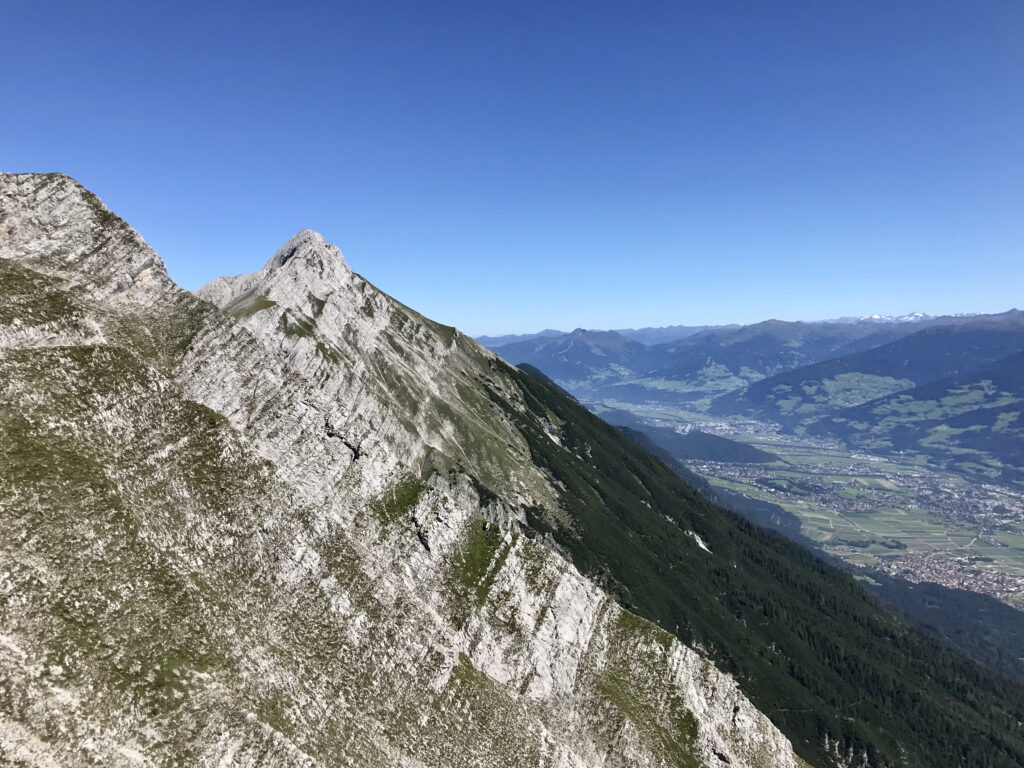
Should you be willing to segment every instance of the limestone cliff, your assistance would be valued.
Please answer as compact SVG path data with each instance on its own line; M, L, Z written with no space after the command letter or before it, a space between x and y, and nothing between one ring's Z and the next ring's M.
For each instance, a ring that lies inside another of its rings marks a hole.
M340 252L313 232L299 232L256 274L217 280L194 296L173 285L159 258L132 229L72 180L60 175L1 175L0 180L0 581L0 760L20 765L511 766L797 766L789 741L701 654L623 609L524 524L531 509L558 515L559 491L510 415L535 420L507 366L456 330L432 322L378 291L348 268ZM560 425L552 418L537 426L557 445Z

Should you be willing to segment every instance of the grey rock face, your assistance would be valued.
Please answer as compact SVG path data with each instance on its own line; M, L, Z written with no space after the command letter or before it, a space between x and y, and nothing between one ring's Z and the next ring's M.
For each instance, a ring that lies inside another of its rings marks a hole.
M500 361L454 329L439 326L376 290L347 267L339 251L313 232L301 231L256 274L216 280L193 296L173 285L158 257L135 232L71 179L55 175L1 175L0 180L0 524L0 761L23 765L376 766L796 766L790 745L729 679L698 653L620 607L557 553L524 536L518 524L527 506L556 506L557 492L481 382L522 411L522 395Z

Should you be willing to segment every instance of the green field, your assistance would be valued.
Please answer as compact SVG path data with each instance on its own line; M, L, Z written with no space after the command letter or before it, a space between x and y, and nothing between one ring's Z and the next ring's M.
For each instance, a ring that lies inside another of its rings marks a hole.
M914 505L915 489L878 474L886 474L919 480L927 475L944 488L964 489L970 482L957 475L926 470L915 464L904 464L840 450L794 445L762 435L738 435L729 437L778 454L786 463L766 467L782 485L793 484L797 492L773 491L754 481L708 476L712 484L778 504L801 518L803 534L829 552L858 565L873 567L896 561L908 554L972 557L970 567L980 573L993 570L1024 581L1024 536L1006 531L987 531L982 525L951 527L937 512ZM836 496L845 500L866 502L871 508L853 511L823 504L798 490L800 482L833 485ZM821 469L822 465L843 465L851 468L844 474ZM873 491L885 494L885 503L869 504ZM1024 605L1024 589L1009 597L1013 602Z

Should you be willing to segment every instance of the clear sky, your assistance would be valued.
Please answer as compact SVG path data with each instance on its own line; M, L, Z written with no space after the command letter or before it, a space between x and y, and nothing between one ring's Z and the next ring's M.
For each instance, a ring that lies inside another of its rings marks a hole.
M134 225L165 259L175 280L193 289L215 276L257 270L294 231L309 226L340 246L352 267L388 292L434 318L473 333L821 318L872 313L998 311L1024 304L1024 7L1020 0L804 0L672 2L383 2L67 2L5 0L0 21L0 170L69 172Z

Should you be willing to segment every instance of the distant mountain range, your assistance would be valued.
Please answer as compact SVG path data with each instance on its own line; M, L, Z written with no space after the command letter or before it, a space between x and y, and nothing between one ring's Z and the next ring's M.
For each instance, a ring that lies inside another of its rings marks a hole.
M738 325L720 326L689 326L677 325L661 327L648 327L636 329L615 329L614 332L645 345L651 345L665 343L688 337L706 330L717 328L738 328ZM546 329L536 333L516 334L510 334L498 336L479 336L475 339L483 345L493 350L516 343L529 341L544 338L553 338L566 335L566 332L550 329Z
M779 424L786 430L833 436L876 451L913 451L972 474L1015 482L1024 481L1024 461L1017 406L1023 401L1024 361L1024 312L1013 310L1002 313L934 317L917 313L895 318L879 316L818 322L767 321L750 325L707 328L665 343L645 344L618 331L575 330L502 345L495 350L509 362L533 365L585 402L658 404L715 417L740 417ZM645 329L648 338L658 338L657 329Z
M934 316L919 312L912 312L905 315L897 316L874 314L857 317L842 317L833 319L825 322L847 323L863 323L886 324L894 323L898 324L905 323L919 323L934 319Z
M701 325L695 326L677 325L653 327L612 329L621 335L649 346L666 343L685 338L707 330L718 329L736 329L742 327L739 323L725 325ZM898 316L875 314L863 316L847 316L821 321L811 321L812 323L837 324L890 324L923 323L941 318L919 312L912 312L905 315ZM565 336L566 332L552 329L545 329L535 333L509 334L493 336L487 335L476 336L476 340L487 348L494 349L514 343L545 337ZM963 314L949 317L972 317L974 314Z
M716 326L712 325L692 326L676 325L675 326L617 329L616 332L630 339L649 346L666 343L690 337L704 331L726 328L736 329L739 325Z
M530 363L555 379L572 392L586 399L609 399L635 402L650 401L696 404L767 377L835 355L882 344L912 333L921 326L901 324L890 325L792 322L771 320L751 325L710 328L667 343L645 345L618 332L577 329L564 335L551 335L505 344L494 349L508 361Z
M626 375L645 369L651 356L649 348L641 343L630 339L615 331L593 331L580 328L564 335L540 337L508 344L498 348L499 352L505 359L533 365L557 381L579 381L607 375L617 376Z
M514 334L509 334L497 336L480 336L475 338L479 343L488 348L493 349L512 343L527 341L539 338L552 337L558 337L564 335L564 331L550 329L546 329L536 333Z

